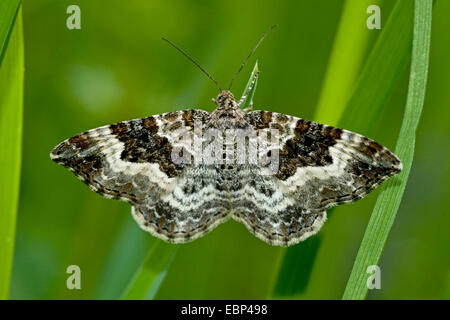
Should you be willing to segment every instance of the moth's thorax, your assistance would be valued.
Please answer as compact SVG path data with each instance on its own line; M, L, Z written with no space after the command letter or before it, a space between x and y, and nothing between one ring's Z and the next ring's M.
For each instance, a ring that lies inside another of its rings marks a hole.
M218 109L221 109L238 108L238 106L234 98L234 96L230 91L224 90L217 96L217 98L213 101L218 105Z
M212 100L218 105L217 109L212 112L210 125L215 128L224 129L240 127L246 126L246 123L244 119L245 115L245 112L239 108L239 106L235 100L233 94L229 91L224 90L219 94L217 98Z

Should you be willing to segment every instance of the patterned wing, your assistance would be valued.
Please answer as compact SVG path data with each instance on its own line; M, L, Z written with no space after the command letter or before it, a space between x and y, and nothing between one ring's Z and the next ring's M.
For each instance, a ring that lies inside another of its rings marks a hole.
M263 240L274 245L291 245L303 240L316 233L321 227L326 219L326 210L337 205L356 201L366 195L386 179L402 171L402 164L396 156L384 147L372 140L358 134L294 117L265 111L255 111L247 114L246 119L252 126L262 131L275 129L279 138L278 149L279 164L278 170L271 175L263 174L260 167L253 169L255 178L249 180L247 194L253 194L234 214L235 219L244 223L250 231Z
M326 219L326 215L325 211L314 211L304 207L296 201L295 197L286 192L284 188L279 185L279 179L272 175L267 174L261 167L256 166L249 168L245 186L233 194L233 201L232 205L233 209L232 217L236 220L243 223L249 231L262 240L272 245L285 246L293 245L309 237L318 231Z
M207 232L226 218L225 209L218 204L213 206L208 199L214 198L214 190L210 185L215 180L213 171L200 168L193 169L189 162L173 161L173 154L188 157L193 161L197 155L191 147L195 121L202 123L209 121L209 113L201 110L184 110L145 118L121 122L87 131L64 141L54 148L50 155L53 160L69 169L93 190L108 198L120 199L131 203L133 216L143 229L164 240L174 242L183 242L195 239ZM194 176L203 178L193 180Z

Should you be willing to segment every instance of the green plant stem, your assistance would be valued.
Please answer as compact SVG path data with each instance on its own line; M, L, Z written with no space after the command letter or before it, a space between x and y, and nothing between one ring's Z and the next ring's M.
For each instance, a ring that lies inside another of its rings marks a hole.
M342 299L364 299L369 291L366 283L368 276L366 272L368 266L378 264L388 236L400 205L413 161L416 131L423 107L427 79L430 41L432 12L432 0L415 0L412 58L408 94L404 117L395 152L403 162L404 169L397 178L392 179L383 185L370 219Z

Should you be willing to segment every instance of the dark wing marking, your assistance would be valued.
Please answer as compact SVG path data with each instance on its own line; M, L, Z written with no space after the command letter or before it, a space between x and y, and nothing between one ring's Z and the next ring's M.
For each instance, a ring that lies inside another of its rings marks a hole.
M275 176L279 179L279 185L294 197L305 209L321 211L340 204L356 201L366 195L386 179L402 171L402 165L399 159L386 148L374 141L361 135L348 131L290 116L262 111L256 111L248 115L268 128L282 128L279 152L280 162L279 169ZM268 121L263 121L264 117Z
M255 111L247 114L246 119L251 125L263 131L273 129L278 130L279 142L279 167L273 176L255 180L249 187L261 190L257 194L261 194L261 200L254 196L234 214L235 218L243 223L258 237L269 243L279 245L292 245L309 237L318 231L326 219L326 209L337 205L356 201L366 195L386 179L402 171L402 165L399 159L387 149L374 141L358 134L348 131L286 115L264 111ZM269 197L262 197L267 190Z

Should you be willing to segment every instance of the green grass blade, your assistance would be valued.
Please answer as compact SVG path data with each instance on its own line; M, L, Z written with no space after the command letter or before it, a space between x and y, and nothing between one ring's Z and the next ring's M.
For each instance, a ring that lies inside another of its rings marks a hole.
M323 85L319 102L316 110L315 121L329 125L336 126L344 110L351 95L360 72L371 35L374 31L365 27L367 18L366 9L371 5L379 5L381 1L367 0L347 0L344 5L343 11L340 20L339 28L336 36Z
M20 9L18 12L19 1L3 1L0 5L0 122L0 201L1 205L0 212L0 299L8 299L13 257L15 235L16 219L18 204L20 178L22 133L23 89L23 72L24 68L22 19Z
M166 275L168 269L175 255L177 246L172 244L169 244L156 238L155 241L147 257L131 281L128 287L123 295L122 299L129 300L153 299Z
M380 258L400 204L405 188L413 161L416 131L423 107L427 80L433 0L415 0L412 58L408 94L404 117L395 152L403 162L404 168L398 177L390 180L384 184L373 211L344 293L343 299L364 299L369 291L366 285L367 275L366 270L368 266L378 264Z
M154 245L155 239L139 228L136 228L136 222L132 219L126 219L117 235L113 241L110 252L105 260L95 292L92 299L104 299L108 300L121 298L137 271L142 265Z
M284 255L283 260L272 295L275 297L285 297L298 295L304 291L307 287L317 253L322 239L318 236L309 239L299 245L286 249Z
M386 103L390 97L394 88L406 66L410 56L411 48L414 2L409 0L398 0L384 28L361 73L354 91L342 116L339 122L339 126L344 128L367 133L376 121Z
M252 101L257 87L258 80L258 76L257 74L255 82L251 90L246 98L239 108L243 109L248 108L250 105ZM251 84L253 78L256 73L259 72L258 65L258 63L256 62L251 74L251 75L244 90L242 95L244 96L247 92Z
M5 53L8 40L13 29L14 22L16 18L19 8L21 1L19 0L5 0L0 2L0 66L3 59Z

